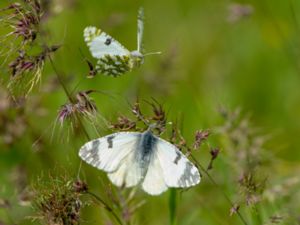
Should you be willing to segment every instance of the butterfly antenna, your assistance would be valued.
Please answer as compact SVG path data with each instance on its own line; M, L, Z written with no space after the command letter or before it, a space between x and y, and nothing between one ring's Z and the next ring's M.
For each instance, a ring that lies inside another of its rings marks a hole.
M161 52L149 52L151 53L147 53L142 56L154 55L158 55L163 53Z

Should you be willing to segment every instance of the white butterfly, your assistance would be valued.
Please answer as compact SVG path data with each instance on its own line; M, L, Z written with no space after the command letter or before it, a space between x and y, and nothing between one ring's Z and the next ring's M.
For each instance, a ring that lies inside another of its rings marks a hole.
M120 132L105 136L91 141L82 146L79 152L80 157L89 164L108 173L108 176L112 183L117 186L132 187L136 185L140 185L144 191L151 195L158 195L165 191L170 187L185 188L196 185L200 182L200 175L198 170L176 146L154 135L150 129L142 133L138 132Z
M137 44L137 50L133 51L130 51L109 35L101 30L91 26L84 28L84 38L86 42L93 57L98 59L96 67L97 72L107 75L118 76L132 70L133 68L138 67L144 62L144 54L142 54L142 49L143 25L143 21L144 13L141 7L138 13L138 21ZM149 53L146 55L153 54L161 54L159 53Z

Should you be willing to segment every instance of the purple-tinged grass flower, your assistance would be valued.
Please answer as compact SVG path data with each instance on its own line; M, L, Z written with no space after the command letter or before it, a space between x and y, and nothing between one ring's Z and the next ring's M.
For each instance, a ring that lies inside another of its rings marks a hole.
M245 196L245 201L248 206L254 205L261 201L262 197L261 195L265 189L266 181L265 177L264 179L258 178L254 172L252 171L249 172L243 174L239 180L239 184L241 189L241 193Z
M145 124L148 127L153 125L155 130L160 134L165 130L166 122L166 114L162 106L156 102L152 103L153 102L147 102L151 107L152 111L151 115L146 115L142 113L140 104L137 100L132 106L131 109L132 114L134 115L135 119L131 119L123 115L119 116L117 122L112 122L110 127L115 130L124 131L132 130L135 131L140 131L138 132L145 130ZM139 127L140 123L143 123L143 127Z
M209 164L207 168L207 170L209 170L213 168L213 164L214 160L218 157L220 150L219 148L211 148L210 151L211 158Z
M0 43L2 47L0 50L1 64L0 66L8 66L11 76L8 82L8 88L14 97L19 95L23 96L27 96L29 92L31 92L34 86L40 82L43 67L47 57L51 53L55 52L59 46L43 47L39 54L32 55L31 51L32 51L46 45L41 38L37 39L42 35L41 26L43 11L40 2L37 0L24 0L18 2L12 3L6 7L0 10L0 23L7 31L0 39ZM6 62L11 61L10 64Z
M200 148L202 143L209 137L210 133L210 131L208 130L203 130L205 131L199 130L197 131L196 132L195 137L195 141L193 145L194 150L195 149L199 149Z
M83 205L82 201L80 199L81 193L74 189L73 182L68 180L64 177L54 179L50 177L50 181L45 183L40 181L39 180L33 188L35 196L34 194L33 206L37 214L36 218L45 224L54 225L62 224L76 225L80 224L80 211Z
M137 100L137 103L136 101L132 107L132 110L131 110L134 116L139 120L145 120L140 108L140 104ZM147 120L146 122L148 122Z
M248 4L243 4L233 3L228 6L228 8L229 14L227 20L231 23L237 22L242 19L246 18L252 15L254 11L254 10L253 6Z
M93 121L96 117L98 111L97 108L96 104L94 102L89 96L90 93L95 92L90 90L88 91L83 91L79 92L76 94L76 98L71 102L62 105L58 113L58 121L62 124L66 121L71 121L69 122L74 123L78 122L78 117L84 117L89 119Z
M185 139L182 135L180 130L177 125L177 122L173 123L172 124L172 128L170 136L168 140L178 148L181 150L185 150L186 152L186 156L189 156L192 152L192 148L188 145L186 140Z
M6 14L1 20L2 24L6 25L12 29L12 31L5 35L4 39L9 37L14 36L22 39L22 46L28 43L32 43L36 38L39 32L39 26L43 14L41 8L39 1L35 0L23 0L22 4L17 2L11 4L0 11Z
M96 76L97 75L97 71L94 65L88 60L85 61L87 62L89 69L89 73L87 77L90 78L92 78Z
M151 116L147 116L142 113L139 102L134 103L134 104L131 111L136 118L138 120L135 122L142 121L145 125L149 126L151 124L155 124L155 128L158 132L160 134L165 130L167 118L166 119L166 114L162 106L156 101L152 99L154 101L152 102L147 102L151 107L152 111L152 115Z
M67 103L63 105L62 105L59 111L58 115L58 119L61 124L62 124L68 119L72 117L72 116L76 111L76 107L71 103Z
M59 46L52 46L50 47L45 47L39 54L31 56L26 53L25 51L21 50L18 52L19 54L9 65L11 72L11 76L8 84L8 88L13 96L23 95L26 96L31 92L35 85L37 85L41 80L43 67L48 56L59 48Z
M215 160L217 157L220 151L219 148L212 148L210 151L211 156L212 160Z
M222 109L221 114L224 119L224 124L215 131L218 132L222 135L222 139L224 155L227 155L229 163L232 169L232 179L237 180L236 195L237 201L241 207L256 207L257 204L262 202L264 193L266 189L266 184L267 178L264 165L272 158L270 153L265 150L265 146L266 138L258 133L258 129L253 127L250 122L249 116L241 116L241 110L235 110L232 112Z
M119 116L117 122L112 124L111 127L111 128L116 130L123 131L135 130L136 126L136 122L131 120L128 118L124 116Z
M89 97L89 94L95 92L94 90L87 90L89 91L84 91L78 92L76 96L77 102L77 110L83 114L85 114L93 116L97 114L97 108L94 101Z
M165 112L162 105L157 102L158 101L153 100L153 103L150 102L149 104L150 104L152 108L153 115L150 119L156 123L156 129L161 133L165 130L167 121L166 113Z
M238 213L239 209L240 209L240 205L236 204L235 204L231 207L230 212L230 216L232 216L237 213Z
M73 182L73 190L77 193L85 193L89 190L88 189L87 183L80 180L77 180Z

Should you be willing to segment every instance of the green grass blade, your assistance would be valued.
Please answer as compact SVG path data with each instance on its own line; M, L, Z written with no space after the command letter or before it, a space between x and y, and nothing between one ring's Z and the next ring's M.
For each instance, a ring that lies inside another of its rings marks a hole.
M170 221L170 225L175 225L176 223L176 203L177 205L176 198L176 190L174 189L170 189L169 201L169 205Z

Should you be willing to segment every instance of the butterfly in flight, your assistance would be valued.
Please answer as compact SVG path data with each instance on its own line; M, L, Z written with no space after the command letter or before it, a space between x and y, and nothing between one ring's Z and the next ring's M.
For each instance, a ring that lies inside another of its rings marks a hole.
M200 174L198 170L176 146L156 136L149 129L144 132L120 132L111 134L88 142L82 146L79 152L79 156L87 163L103 171L107 172L109 178L114 185L121 187L132 187L137 185L141 185L142 189L150 195L158 195L165 191L170 187L179 188L185 188L196 185L200 182Z
M137 46L137 50L131 51L127 49L121 44L109 35L100 29L92 26L86 27L84 30L84 39L88 46L91 53L93 57L97 59L97 63L95 68L97 72L106 75L115 76L113 77L119 76L143 64L145 55L156 54L160 54L160 52L157 52L145 54L142 53L142 43L143 31L144 27L143 20L144 15L143 8L140 8L138 14L138 19Z

